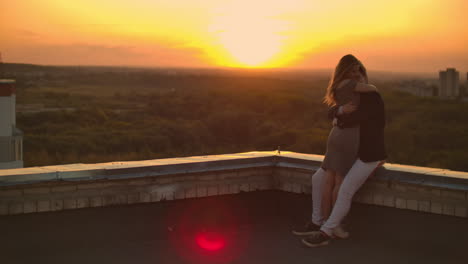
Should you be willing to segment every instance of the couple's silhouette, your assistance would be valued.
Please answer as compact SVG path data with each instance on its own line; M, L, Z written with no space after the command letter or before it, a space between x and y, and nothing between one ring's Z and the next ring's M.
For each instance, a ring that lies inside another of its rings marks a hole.
M384 103L375 86L368 83L367 71L363 64L355 57L349 54L341 58L334 72L329 84L324 101L329 107L329 116L333 121L333 127L329 135L327 143L327 150L321 168L316 171L312 178L313 213L311 219L302 227L294 229L293 234L305 236L302 241L306 246L313 247L327 245L332 238L347 238L350 234L342 228L343 219L349 211L353 197L356 192L373 172L377 168L384 163L386 156L384 141L385 116Z

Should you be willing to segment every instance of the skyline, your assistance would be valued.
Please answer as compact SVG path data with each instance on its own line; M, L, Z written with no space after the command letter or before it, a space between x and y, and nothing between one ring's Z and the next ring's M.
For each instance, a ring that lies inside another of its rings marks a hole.
M468 10L468 3L462 0L436 1L419 0L409 1L393 1L391 6L382 5L374 1L360 0L352 2L338 0L321 3L301 0L269 1L164 0L156 1L102 0L97 3L90 0L84 0L77 3L61 0L20 0L1 3L2 15L0 19L0 50L4 62L30 63L48 65L94 65L158 67L218 67L315 69L334 68L341 56L350 53L356 55L370 70L402 72L435 72L452 66L462 72L468 71L468 23L463 20L464 10Z

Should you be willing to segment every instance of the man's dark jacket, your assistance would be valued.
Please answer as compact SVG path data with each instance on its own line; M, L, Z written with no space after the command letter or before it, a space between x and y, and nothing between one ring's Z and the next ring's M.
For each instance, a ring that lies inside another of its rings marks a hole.
M360 142L358 154L359 158L364 162L370 162L383 160L387 157L385 149L384 135L385 119L385 114L384 103L379 93L375 92L369 92L367 93L359 93L360 97L360 102L357 110L349 114L337 115L336 114L338 107L332 107L330 110L330 115L338 117L338 125L340 128L353 127L360 124Z

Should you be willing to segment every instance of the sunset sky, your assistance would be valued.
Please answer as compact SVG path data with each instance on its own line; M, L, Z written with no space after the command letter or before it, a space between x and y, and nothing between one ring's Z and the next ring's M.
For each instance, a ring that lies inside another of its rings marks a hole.
M5 62L13 62L58 65L103 65L208 67L311 68L333 68L341 56L350 52L360 58L370 70L433 72L448 67L455 67L462 72L468 69L468 0L395 0L391 1L361 0L348 1L342 0L316 1L312 0L80 0L13 0L0 2L0 51Z

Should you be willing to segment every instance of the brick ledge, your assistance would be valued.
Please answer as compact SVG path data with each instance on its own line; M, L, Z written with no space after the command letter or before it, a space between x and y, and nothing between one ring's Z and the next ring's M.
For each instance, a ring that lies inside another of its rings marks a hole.
M141 161L102 163L98 164L75 164L17 169L0 170L0 215L36 212L148 202L238 193L242 191L271 190L280 190L298 193L311 193L310 175L321 165L324 156L289 152L248 152L243 153ZM357 194L355 198L357 202L442 214L468 217L468 173L439 169L392 164L388 164L378 170L375 177L369 180Z

